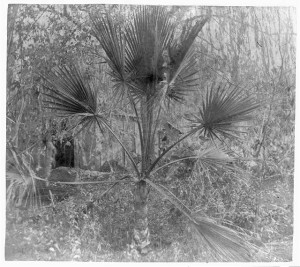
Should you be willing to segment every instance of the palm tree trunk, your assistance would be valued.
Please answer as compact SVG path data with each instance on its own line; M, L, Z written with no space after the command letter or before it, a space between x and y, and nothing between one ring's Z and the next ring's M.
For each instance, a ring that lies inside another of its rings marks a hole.
M154 112L153 107L149 104L150 100L150 97L147 98L141 99L141 105L140 110L142 126L143 138L144 139L140 141L143 143L143 151L141 151L142 157L142 167L141 171L143 175L144 174L151 164L151 159L153 158L154 154L154 143L152 139L154 122L153 121L153 116Z
M142 149L141 153L142 157L141 176L139 182L137 182L134 191L134 209L135 223L133 235L133 239L132 248L137 250L142 256L148 253L150 246L150 232L148 226L148 198L149 190L146 183L143 179L148 178L144 176L151 164L151 159L154 153L154 145L153 141L151 137L153 132L153 114L154 110L149 104L149 98L141 98L141 104L140 108L142 132L143 140L139 140L142 144Z
M140 180L142 181L137 182L134 192L134 207L135 225L133 235L133 246L139 253L143 255L147 254L149 250L150 240L150 232L148 226L148 204L147 206L148 199L148 195L149 191L146 185L146 181Z

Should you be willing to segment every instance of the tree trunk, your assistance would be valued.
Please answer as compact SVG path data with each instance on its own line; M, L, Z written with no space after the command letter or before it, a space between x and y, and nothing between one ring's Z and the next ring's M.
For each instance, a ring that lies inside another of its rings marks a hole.
M134 190L134 208L135 224L133 234L133 241L132 248L137 250L140 254L144 255L148 253L149 249L150 241L150 232L148 226L148 196L149 190L146 185L146 181L140 180L142 181L137 182L136 186Z
M150 104L150 97L146 97L141 99L141 103L140 110L141 118L142 134L143 138L140 140L141 146L141 158L142 156L141 176L139 177L140 181L136 183L134 191L134 208L135 224L133 234L133 241L131 247L132 250L139 252L139 254L144 255L148 253L150 249L150 232L148 226L148 196L149 190L146 183L143 179L146 178L145 174L151 164L151 159L154 153L154 143L152 139L153 127L153 113L154 111Z

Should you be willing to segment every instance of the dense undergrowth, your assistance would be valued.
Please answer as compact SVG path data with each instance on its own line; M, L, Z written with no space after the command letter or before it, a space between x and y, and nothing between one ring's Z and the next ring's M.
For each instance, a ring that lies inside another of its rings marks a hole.
M151 192L149 202L149 223L152 236L152 249L150 253L143 257L131 254L128 246L131 242L133 218L133 199L131 183L117 186L95 202L91 209L87 206L92 196L96 200L109 186L89 185L77 186L77 190L72 189L70 195L63 200L55 200L35 209L30 208L20 209L7 207L6 242L6 248L5 252L6 260L94 261L215 261L214 253L195 238L187 219L167 200L162 200L156 192ZM230 176L224 175L220 178L216 179L200 176L191 163L186 162L164 172L170 177L163 184L167 184L171 191L180 198L197 213L210 216L220 223L246 233L254 238L255 245L260 246L260 252L253 254L253 261L292 261L293 210L292 194L286 181L280 179L270 182L265 182L260 190L256 189L254 183L238 183ZM257 208L258 193L264 196L259 204L259 212ZM155 179L160 180L161 172Z

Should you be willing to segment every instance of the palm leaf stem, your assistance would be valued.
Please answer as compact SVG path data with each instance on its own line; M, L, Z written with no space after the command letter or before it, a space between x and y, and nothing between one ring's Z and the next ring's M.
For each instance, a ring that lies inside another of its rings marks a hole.
M165 198L167 199L174 205L192 221L192 222L197 223L196 221L191 214L192 214L192 211L187 207L181 203L175 195L170 192L172 196L170 197L160 185L157 185L150 180L146 178L147 179L144 179L146 182L147 183L163 196L163 198Z
M138 177L140 177L140 173L136 164L131 154L127 149L120 139L118 137L111 128L106 122L102 120L101 123L104 124L108 131L115 137L118 142L122 147L127 155L133 166ZM99 116L98 115L94 115L96 116L96 121L98 125L99 129L101 129L101 127L100 123L98 119Z
M162 169L168 166L181 161L188 159L197 159L200 157L196 156L189 156L185 157L172 161L161 166L152 171L151 174L153 174Z
M76 131L72 138L74 139L77 136L85 129L87 129L87 131L89 130L90 126L92 123L92 121L91 120L87 120L86 121L85 120L81 126L81 128L77 131L76 129ZM82 122L79 121L77 124L72 127L69 128L69 131L71 131L80 125ZM102 131L101 128L100 131Z
M141 150L141 154L142 160L141 165L141 172L143 173L145 168L146 160L146 155L145 151L147 151L147 145L146 141L147 135L147 121L146 123L147 115L147 111L145 110L146 106L143 99L141 99L140 104L141 123L142 129L142 134L143 138L141 141L142 144L143 142L143 150Z
M114 187L117 183L132 183L135 181L131 180L124 180L125 178L129 178L132 176L126 175L128 176L119 179L115 181L95 181L79 182L81 181L75 182L69 182L55 181L57 182L48 181L52 184L58 184L75 185L79 185L98 184L112 184L112 182ZM13 177L20 176L22 175L12 172L7 172L6 175L6 179L10 179ZM35 175L35 176L32 177L32 179L43 181L45 182L46 180L45 178L41 178ZM23 177L27 177L26 175ZM105 175L107 174L106 172Z
M135 104L131 94L130 93L129 91L128 96L129 100L133 109L137 119L137 122L139 137L141 147L141 151L145 150L144 149L143 144L143 134L142 130L141 125L140 117L137 110L136 104Z
M141 113L142 125L144 149L142 152L142 173L145 173L146 171L149 167L151 163L150 161L153 154L152 151L153 147L151 142L151 138L153 122L153 109L148 106L150 96L146 96L146 99L142 99L141 102Z
M159 123L160 114L162 109L161 105L160 107L159 105L159 110L158 110L156 118L153 132L151 138L152 141L150 142L154 143L155 134L157 130Z
M105 195L118 184L121 182L127 182L129 181L121 181L127 178L131 178L130 175L127 175L119 179L112 185L106 190L102 193L101 194L101 195L97 197L96 201L103 197ZM131 181L128 182L132 182L133 181Z
M148 109L147 107L148 112L147 113L148 128L147 137L147 147L148 161L149 163L152 159L150 158L153 156L154 148L154 143L152 141L152 131L154 124L153 126L153 122L154 110L152 109ZM149 166L147 162L147 164L147 169Z
M177 196L173 194L169 189L164 186L160 184L159 186L163 188L165 190L174 198L175 198L178 203L191 213L193 212L181 201L176 197Z
M181 138L175 142L165 149L165 150L153 163L147 171L146 174L149 175L152 171L154 168L158 163L164 156L166 154L174 147L178 144L185 139L198 131L199 131L199 127L197 127L189 132Z

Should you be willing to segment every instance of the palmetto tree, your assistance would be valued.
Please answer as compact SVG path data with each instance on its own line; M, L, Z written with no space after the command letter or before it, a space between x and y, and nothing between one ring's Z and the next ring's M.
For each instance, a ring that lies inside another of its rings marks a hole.
M178 199L162 186L152 181L153 174L165 166L159 165L163 157L174 147L189 136L196 134L203 135L213 140L219 139L223 136L229 137L236 136L238 132L236 124L250 119L250 113L258 106L252 98L244 96L239 88L221 87L207 91L206 95L195 114L188 116L191 123L191 130L184 134L179 140L167 147L163 153L156 158L154 152L154 141L161 114L169 109L172 105L184 102L187 94L197 85L196 72L196 62L193 47L194 40L207 22L209 18L204 18L190 27L179 30L172 21L171 17L164 7L137 7L132 20L125 25L116 25L109 15L102 17L92 17L93 33L103 48L115 91L119 98L127 99L131 109L135 114L138 128L141 151L141 165L137 166L131 154L110 126L107 120L107 115L98 102L97 92L82 77L81 73L73 66L55 67L52 72L42 76L46 79L45 86L48 90L46 103L48 108L54 108L63 116L70 116L78 118L78 123L87 128L91 123L96 123L102 131L107 130L114 135L125 151L136 173L130 175L131 180L135 182L134 199L135 221L132 246L142 253L146 252L150 242L150 233L148 227L147 200L150 188L160 193L163 197L168 199L189 218L196 231L211 248L224 258L231 260L249 260L249 246L233 231L217 224L208 219L194 215L189 208L183 205ZM211 148L190 157L196 158L202 167L226 168L232 160L222 152L218 152L217 148Z

